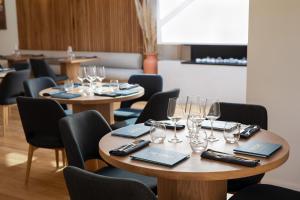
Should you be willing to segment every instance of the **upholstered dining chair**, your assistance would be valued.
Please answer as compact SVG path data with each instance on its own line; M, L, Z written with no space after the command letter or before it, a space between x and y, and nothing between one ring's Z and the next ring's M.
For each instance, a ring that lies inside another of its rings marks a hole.
M154 94L158 92L161 92L163 87L163 80L161 76L160 75L148 74L136 74L129 77L128 83L133 84L137 84L144 88L144 94L142 97L135 99L127 101L121 102L120 108L114 111L114 115L115 121L121 121L126 120L132 118L137 118L140 114L142 111L142 109L131 108L132 105L137 102L147 102L152 96Z
M23 83L25 80L29 78L30 72L29 70L20 70L22 71L9 72L3 79L0 85L0 105L2 116L2 130L0 134L1 136L5 135L6 129L8 124L9 116L9 109L11 106L15 106L16 102L16 98L24 94Z
M180 90L178 89L173 89L173 90L161 92L157 92L151 97L139 116L139 117L117 122L111 126L113 130L126 126L134 124L143 123L148 120L150 119L157 120L166 120L168 119L167 114L168 103L170 98L174 98L179 96Z
M25 96L29 97L38 98L39 98L39 93L40 91L48 88L57 86L57 85L54 80L50 77L41 77L37 78L31 79L24 81L24 86ZM65 104L61 104L67 115L73 114L72 110L68 110L67 105Z
M27 62L21 62L19 63L15 63L11 66L10 67L15 69L17 71L30 69L30 64Z
M231 103L221 102L220 104L221 116L218 120L225 121L233 121L245 124L259 125L262 128L266 130L268 129L268 119L267 112L266 108L260 105L245 104ZM227 188L228 192L235 192L240 190L250 185L256 184L260 182L264 175L265 174L260 174L258 175L242 178L228 180L228 186Z
M62 151L63 165L67 164L66 163L65 155L64 151L64 147L58 125L60 119L66 116L64 111L60 104L53 100L49 99L43 99L27 97L17 97L17 103L22 124L26 139L29 145L27 165L25 183L28 183L33 153L39 148L51 149L55 150L56 162L56 167L59 168L59 151Z
M229 200L264 200L268 199L273 200L281 200L285 199L288 200L299 200L300 198L300 191L297 191L277 186L265 184L257 184L248 187L234 194Z
M50 77L56 82L60 82L68 79L68 76L64 75L59 75L55 74L51 67L49 65L45 60L46 59L30 59L30 62L32 70L34 77L39 78L37 77L42 77L47 76L45 77Z
M117 200L155 200L157 199L155 195L147 186L140 182L132 179L122 178L118 178L100 175L72 166L68 166L63 171L70 198L72 200L81 200L85 199L94 200L98 200L100 196L102 199Z
M78 113L71 115L60 120L59 125L62 136L63 141L66 151L69 166L74 166L83 169L88 169L86 162L90 160L102 160L99 154L99 149L98 144L101 138L106 134L112 131L109 125L102 116L101 114L93 110ZM126 178L136 180L144 184L152 190L156 192L157 184L156 178L137 174L133 173L120 169L110 166L109 166L96 170L95 173L104 176L112 177L117 178Z

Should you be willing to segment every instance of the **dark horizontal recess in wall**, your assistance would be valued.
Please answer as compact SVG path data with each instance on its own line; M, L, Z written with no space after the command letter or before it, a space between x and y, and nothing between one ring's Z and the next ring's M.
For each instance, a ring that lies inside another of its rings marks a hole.
M245 45L191 45L191 60L182 62L182 63L187 64L193 64L214 65L238 66L247 66L247 46ZM199 63L199 59L201 60ZM198 61L195 60L197 59ZM241 62L244 61L246 62Z
M220 57L224 59L232 58L239 59L247 58L247 46L240 46L222 45L191 45L191 60L195 60L197 58L202 58L209 57L216 58Z

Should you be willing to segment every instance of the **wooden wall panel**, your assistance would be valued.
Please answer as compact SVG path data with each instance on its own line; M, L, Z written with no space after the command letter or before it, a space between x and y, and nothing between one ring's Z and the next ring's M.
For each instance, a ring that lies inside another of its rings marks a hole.
M142 38L135 11L134 0L17 0L17 7L19 34L20 48L25 49L52 50L66 50L68 45L72 45L75 50L80 51L96 51L119 52L142 52Z

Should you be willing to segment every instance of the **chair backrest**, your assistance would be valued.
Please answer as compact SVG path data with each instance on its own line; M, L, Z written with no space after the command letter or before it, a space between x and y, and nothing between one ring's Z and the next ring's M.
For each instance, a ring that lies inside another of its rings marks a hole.
M118 178L108 177L89 172L76 167L68 166L63 171L65 179L66 184L68 189L71 200L81 200L85 199L92 200L106 199L113 200L156 200L154 193L146 186L142 183L131 179Z
M101 159L99 154L98 143L103 136L108 133L112 131L109 125L106 121L101 114L93 110L78 113L71 115L60 120L59 125L68 160L69 165L78 167L85 170L85 161L91 159Z
M15 103L15 99L18 95L19 96L23 95L24 91L23 86L23 82L29 78L30 72L29 70L20 70L22 71L9 72L3 79L0 85L0 104L8 104Z
M142 97L132 100L121 102L121 108L129 108L133 104L140 101L148 101L154 93L161 92L163 88L163 80L161 76L160 75L148 74L137 74L135 75L130 76L128 83L133 84L138 84L144 88L144 94Z
M15 69L17 71L30 69L30 64L27 62L21 62L19 63L15 63L11 66L10 67Z
M33 75L37 78L46 76L47 77L51 77L54 81L56 77L56 76L54 72L49 65L45 60L46 59L30 59L30 63L32 68Z
M30 97L38 98L39 96L39 92L44 89L56 86L56 84L52 78L48 77L39 77L41 78L37 78L24 81L24 86L25 96Z
M174 89L169 91L163 92L159 92L155 94L151 97L143 110L137 120L136 123L143 123L148 120L150 119L157 120L164 120L168 119L167 116L167 112L169 100L170 98L174 98L179 96L180 90L178 89Z
M49 99L42 99L27 97L17 97L17 103L21 120L25 134L27 142L36 146L40 147L45 147L43 143L41 146L37 144L36 138L47 138L47 139L51 138L56 139L52 141L57 141L59 142L48 143L49 147L54 145L63 146L62 144L61 136L58 125L60 119L66 116L64 111L60 104L53 100Z
M253 124L258 125L262 128L267 130L268 128L268 119L267 112L266 108L260 105L245 104L231 103L221 102L220 104L221 116L218 120L229 121L234 121L245 124Z

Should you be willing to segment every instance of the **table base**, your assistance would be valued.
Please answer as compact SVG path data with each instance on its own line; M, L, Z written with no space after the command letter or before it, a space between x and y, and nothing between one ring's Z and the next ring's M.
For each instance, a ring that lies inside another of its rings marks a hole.
M158 178L158 199L161 200L226 200L227 186L227 181L197 181L173 180L161 178Z
M77 82L77 75L80 69L80 63L61 63L60 66L61 70L61 74L66 75L67 75L69 79L75 81L73 82Z
M96 110L101 113L101 114L106 120L109 124L113 124L114 122L113 107L113 103L108 103L106 104L73 104L72 107L74 113L76 113L88 110Z

